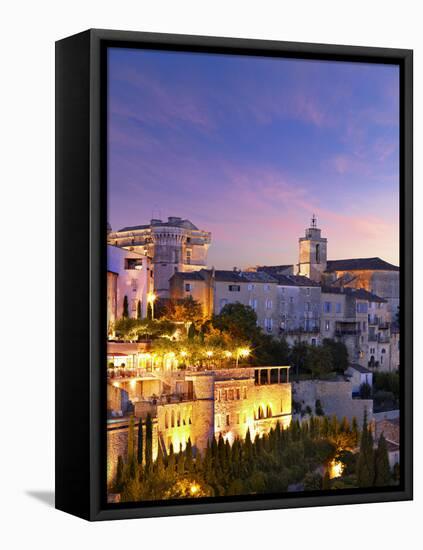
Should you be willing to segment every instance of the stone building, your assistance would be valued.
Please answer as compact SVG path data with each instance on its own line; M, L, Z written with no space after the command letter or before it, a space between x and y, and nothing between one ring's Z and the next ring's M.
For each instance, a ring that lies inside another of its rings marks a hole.
M321 229L317 228L317 221L315 216L313 214L310 227L305 230L305 236L299 239L299 253L298 274L305 276L315 281L320 282L327 266L327 239L321 236Z
M133 406L137 426L139 417L145 420L149 413L153 421L153 458L156 458L159 447L165 452L169 452L171 445L175 452L184 451L189 438L195 451L203 452L212 438L221 435L232 444L236 437L245 438L248 429L252 438L266 433L279 422L282 428L289 426L291 419L291 385L289 381L289 367L285 366L277 367L250 367L210 370L201 370L189 369L166 372L160 370L140 372L127 378L123 376L108 380L108 404L117 403L117 391L125 387ZM127 457L128 419L110 414L108 424L108 484L115 478L117 456Z
M128 302L128 313L129 317L136 318L140 312L142 318L147 315L147 296L153 286L151 266L149 258L145 255L123 249L116 246L107 245L107 318L110 335L113 331L113 324L115 320L121 318L123 315L125 295Z
M341 341L346 345L348 351L350 362L359 364L363 366L367 366L368 360L368 336L369 302L378 298L367 291L361 289L357 289L332 287L322 287L321 338L329 338Z
M290 345L300 342L305 342L311 345L318 345L320 341L321 294L321 286L307 277L298 275L291 275L281 274L271 270L264 266L257 268L272 275L277 281L278 308L279 324L279 335L285 338Z
M377 257L372 258L336 260L328 261L325 276L326 283L353 288L362 288L386 300L389 306L392 316L396 315L399 305L399 267L391 264Z
M197 228L191 221L177 217L169 217L166 222L159 219L151 219L150 224L126 227L116 232L110 231L108 235L108 243L143 254L151 258L154 272L154 291L161 297L165 298L169 297L169 279L177 271L190 272L202 269L207 266L207 253L211 240L211 233Z
M226 304L237 302L250 307L256 312L258 325L268 334L278 335L279 331L278 297L277 280L264 272L229 270L202 270L195 273L175 273L170 280L170 294L173 299L179 299L190 296L201 304L203 308L204 316L207 318L214 314L219 314Z

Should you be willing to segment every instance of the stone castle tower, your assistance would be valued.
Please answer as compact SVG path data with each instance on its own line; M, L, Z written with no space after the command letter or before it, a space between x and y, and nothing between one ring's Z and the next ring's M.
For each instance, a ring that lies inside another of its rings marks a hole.
M321 229L317 228L317 220L314 214L313 215L310 227L305 230L305 237L301 237L299 240L299 255L298 274L308 277L314 281L321 282L322 276L327 267L327 239L321 237Z

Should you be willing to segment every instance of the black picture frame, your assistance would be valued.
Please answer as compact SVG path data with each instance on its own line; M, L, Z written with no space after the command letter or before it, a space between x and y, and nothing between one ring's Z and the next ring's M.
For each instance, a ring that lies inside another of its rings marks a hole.
M412 50L270 41L91 29L56 42L56 372L56 508L88 520L100 520L302 507L412 500L413 470L413 385L412 253L413 103L413 55ZM106 383L102 368L106 352L105 328L106 250L106 149L105 128L106 110L105 51L108 46L138 47L177 51L206 52L395 64L400 67L400 213L401 371L401 482L399 487L357 492L345 490L257 497L247 497L201 502L140 503L124 505L108 505L105 496L105 399Z

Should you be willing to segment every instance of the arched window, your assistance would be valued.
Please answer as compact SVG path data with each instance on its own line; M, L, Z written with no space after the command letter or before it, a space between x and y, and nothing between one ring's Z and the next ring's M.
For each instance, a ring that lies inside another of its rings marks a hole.
M168 426L168 413L166 410L165 415L165 427L167 430Z
M316 263L320 264L320 244L316 244L315 255Z
M268 404L266 411L266 417L268 418L272 417L272 411L270 406Z
M175 424L175 415L173 410L172 409L171 416L171 427L173 428Z

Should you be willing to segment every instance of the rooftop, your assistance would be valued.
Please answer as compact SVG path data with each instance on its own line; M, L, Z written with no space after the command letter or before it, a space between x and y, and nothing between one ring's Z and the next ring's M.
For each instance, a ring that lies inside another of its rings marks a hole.
M117 232L123 232L139 230L148 229L152 227L177 227L195 230L199 230L190 220L172 216L167 218L169 219L165 222L160 219L152 219L149 224L140 225L132 226L128 226L121 229Z
M365 374L369 374L373 371L371 371L365 367L364 367L359 364L353 363L349 365L349 368L351 368L361 373Z
M215 281L220 282L243 283L248 283L252 282L259 283L276 283L277 281L275 278L264 272L244 272L236 270L214 270L214 277ZM200 271L192 272L176 272L171 278L183 280L206 280L213 272L210 270L201 269Z
M370 302L386 303L386 300L362 288L358 289L347 287L322 286L322 292L332 294L344 294L350 296L352 296L357 299L366 300Z
M319 287L320 284L312 280L307 277L299 275L295 275L271 274L277 279L278 285L283 286L290 286L313 287Z
M341 271L370 270L399 271L399 267L396 266L385 261L378 257L374 257L372 258L344 259L338 260L327 260L326 272Z

